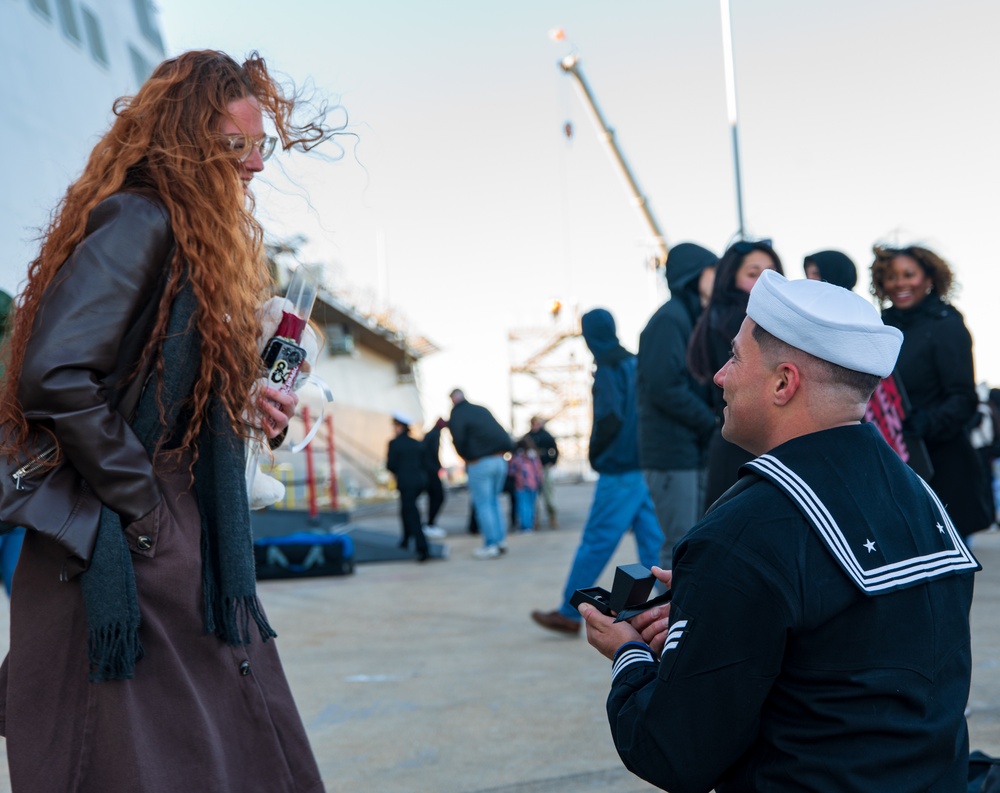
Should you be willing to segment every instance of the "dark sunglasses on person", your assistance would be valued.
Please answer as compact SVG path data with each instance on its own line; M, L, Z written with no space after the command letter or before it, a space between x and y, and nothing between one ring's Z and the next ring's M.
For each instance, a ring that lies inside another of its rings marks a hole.
M731 245L731 249L742 255L747 254L754 250L760 250L762 246L771 249L773 248L772 239L768 238L754 240L746 239L737 241Z

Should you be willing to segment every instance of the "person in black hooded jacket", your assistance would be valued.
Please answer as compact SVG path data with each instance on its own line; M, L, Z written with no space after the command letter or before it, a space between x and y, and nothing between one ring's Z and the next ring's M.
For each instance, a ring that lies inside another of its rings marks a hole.
M857 282L857 270L855 264L847 255L835 250L824 250L804 257L803 268L807 279L825 281L852 291Z
M686 367L686 351L694 327L711 293L718 257L710 251L693 243L685 242L671 248L665 274L672 297L652 315L639 339L637 384L640 464L653 501L664 538L660 556L660 565L669 568L674 546L700 518L704 509L708 442L716 425L708 388L694 380Z
M912 246L901 248L875 246L871 290L882 306L888 300L892 306L883 309L883 321L905 333L895 373L902 382L910 401L910 410L903 427L924 440L933 470L929 484L945 506L958 531L966 538L974 532L988 528L993 518L985 494L986 474L969 438L968 429L977 411L972 339L960 312L947 302L954 280L950 267L941 257L924 247Z
M593 424L590 438L589 459L592 467L599 475L590 509L563 593L563 604L552 612L532 611L532 619L546 629L565 634L577 634L581 626L581 616L571 602L574 591L594 586L622 539L630 529L634 535L639 562L648 568L656 564L662 543L662 536L653 505L639 465L636 387L637 357L620 345L613 316L605 309L598 308L587 312L581 319L582 335L595 360L593 394Z

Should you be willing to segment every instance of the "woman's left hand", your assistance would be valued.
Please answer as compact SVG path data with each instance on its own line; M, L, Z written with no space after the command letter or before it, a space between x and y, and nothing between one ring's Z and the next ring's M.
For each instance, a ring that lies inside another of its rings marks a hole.
M269 439L273 439L281 435L287 428L298 402L298 396L294 392L285 393L261 383L256 392L258 415L257 425Z

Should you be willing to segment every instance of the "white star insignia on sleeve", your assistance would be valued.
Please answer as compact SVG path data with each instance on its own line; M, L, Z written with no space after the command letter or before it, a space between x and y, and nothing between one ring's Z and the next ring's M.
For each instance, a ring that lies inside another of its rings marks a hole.
M875 548L875 543L869 539L863 546L868 550L869 553L874 552Z
M939 523L935 523L937 529L938 529L939 533L944 534L945 530L943 525Z

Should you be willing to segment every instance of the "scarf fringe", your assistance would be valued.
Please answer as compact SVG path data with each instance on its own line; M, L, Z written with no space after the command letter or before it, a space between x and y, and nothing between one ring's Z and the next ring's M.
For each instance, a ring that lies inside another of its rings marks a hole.
M278 635L268 623L258 598L252 594L233 598L225 598L214 601L220 605L217 610L212 610L206 613L209 624L206 629L217 636L231 646L243 646L251 643L251 623L256 625L261 641L266 641Z
M231 646L243 646L251 643L250 632L250 621L255 622L262 642L278 636L268 622L256 593L234 596L224 596L220 594L211 559L211 549L207 532L203 531L201 540L203 572L203 615L206 634L215 635Z
M103 682L113 680L126 680L134 678L135 663L142 658L144 653L138 634L138 626L114 625L88 631L88 658L90 666L89 682Z

